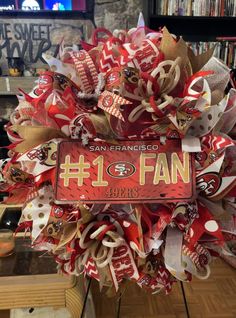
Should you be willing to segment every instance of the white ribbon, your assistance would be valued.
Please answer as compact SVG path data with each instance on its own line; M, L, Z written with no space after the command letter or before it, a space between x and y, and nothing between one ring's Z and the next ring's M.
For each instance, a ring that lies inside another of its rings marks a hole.
M107 231L104 237L101 241L97 240L98 236L107 228L107 225L105 224L101 226L90 234L88 239L88 234L97 223L94 221L89 224L82 233L79 243L80 247L87 250L91 255L97 266L97 267L102 268L106 266L111 262L114 250L114 248L119 246L125 241L118 233L111 231ZM85 242L87 238L88 242Z

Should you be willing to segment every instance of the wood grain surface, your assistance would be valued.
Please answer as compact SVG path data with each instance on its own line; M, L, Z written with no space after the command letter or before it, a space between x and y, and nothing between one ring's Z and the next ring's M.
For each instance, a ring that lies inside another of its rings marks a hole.
M210 278L206 280L193 279L191 283L183 283L190 318L236 318L236 271L221 260L215 260L212 266L212 272ZM120 304L120 318L188 318L180 283L175 285L171 294L167 296L163 295L150 295L144 292L138 287L134 285L130 285L122 296ZM96 312L96 318L114 318L118 317L117 312L118 300L101 295L95 281L92 286L94 301Z
M231 267L227 264L220 260L216 260L213 265L211 274L210 278L206 281L201 281L196 279L195 278L191 284L184 284L184 287L187 301L190 315L191 318L236 318L236 270Z

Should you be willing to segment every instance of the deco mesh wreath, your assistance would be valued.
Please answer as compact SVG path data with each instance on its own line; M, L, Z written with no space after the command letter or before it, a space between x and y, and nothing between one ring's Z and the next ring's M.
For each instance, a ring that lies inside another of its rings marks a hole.
M123 281L128 280L135 282L141 287L154 293L164 289L168 294L175 280L190 281L193 274L201 279L209 277L211 257L229 253L227 243L235 240L234 227L236 182L235 169L235 143L229 136L236 122L236 92L233 88L226 96L224 91L229 81L229 69L219 60L212 57L213 49L195 57L182 38L178 40L165 29L158 33L141 26L128 31L117 30L112 34L108 31L96 29L92 44L83 42L81 51L61 45L58 58L48 55L43 56L50 68L39 77L36 87L28 94L22 91L17 109L11 114L9 123L6 128L11 143L9 147L10 159L3 162L2 169L5 181L1 189L12 193L6 203L23 202L23 206L19 229L31 230L33 247L53 253L59 269L63 273L88 275L99 281L101 285L117 290Z

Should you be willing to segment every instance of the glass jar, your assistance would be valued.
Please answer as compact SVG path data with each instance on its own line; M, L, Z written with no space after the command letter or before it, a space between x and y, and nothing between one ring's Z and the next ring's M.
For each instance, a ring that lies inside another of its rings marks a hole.
M0 229L0 257L5 257L10 255L13 254L15 246L15 244L14 235L12 231L7 229Z

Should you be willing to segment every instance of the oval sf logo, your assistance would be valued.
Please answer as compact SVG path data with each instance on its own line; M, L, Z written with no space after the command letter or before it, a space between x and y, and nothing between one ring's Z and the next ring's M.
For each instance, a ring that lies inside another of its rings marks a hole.
M131 176L135 173L136 169L134 165L128 162L124 161L119 161L121 162L115 162L111 164L107 167L107 172L111 177L116 178L127 178Z

